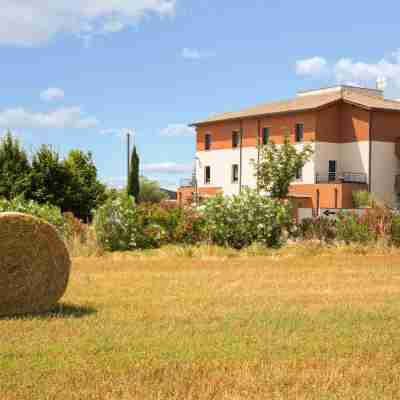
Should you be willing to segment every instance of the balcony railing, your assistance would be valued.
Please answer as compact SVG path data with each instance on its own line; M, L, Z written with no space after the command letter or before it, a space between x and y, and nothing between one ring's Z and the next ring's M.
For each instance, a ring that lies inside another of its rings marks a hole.
M193 178L185 178L180 180L180 187L193 187L195 186L195 182L194 182Z
M354 183L367 184L367 173L351 172L333 172L326 174L316 174L315 179L316 183Z

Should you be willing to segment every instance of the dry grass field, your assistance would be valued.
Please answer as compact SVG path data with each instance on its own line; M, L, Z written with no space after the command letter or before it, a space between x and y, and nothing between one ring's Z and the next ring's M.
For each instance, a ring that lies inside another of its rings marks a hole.
M203 255L192 250L155 252L145 255L122 255L74 259L70 287L61 307L49 315L0 320L0 400L41 399L145 399L400 399L400 253L333 250L323 251L304 248L300 250L283 250L258 256L213 250Z

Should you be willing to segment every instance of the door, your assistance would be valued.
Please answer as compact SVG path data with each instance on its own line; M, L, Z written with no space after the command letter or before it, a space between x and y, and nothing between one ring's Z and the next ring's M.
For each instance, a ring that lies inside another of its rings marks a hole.
M328 173L328 180L330 181L334 181L336 180L337 170L337 161L335 160L329 160Z

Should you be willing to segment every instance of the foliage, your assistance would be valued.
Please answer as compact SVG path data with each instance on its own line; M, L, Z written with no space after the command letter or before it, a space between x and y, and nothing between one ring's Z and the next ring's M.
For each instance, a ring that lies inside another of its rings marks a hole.
M162 191L158 182L149 179L145 177L140 177L140 188L139 201L145 203L159 203L164 200L168 198L167 194Z
M97 169L94 163L90 152L86 153L79 150L72 150L69 154L64 163L71 174L71 189L68 194L68 201L65 207L77 217L83 220L89 220L94 209L105 200L105 186L98 180L97 173Z
M128 180L127 191L128 195L133 196L137 203L140 201L139 196L141 191L140 186L139 174L140 162L138 154L135 145L131 157L130 170Z
M373 195L370 192L366 191L353 191L352 194L353 204L355 208L363 208L372 207L375 203Z
M370 228L365 218L354 213L344 213L339 215L339 218L337 224L337 240L343 241L347 244L355 242L360 243L368 243L376 240L376 235Z
M346 244L355 243L367 244L381 239L387 243L397 228L393 222L394 217L392 211L388 208L374 203L372 207L367 209L360 215L353 212L340 212L337 219L330 219L323 217L304 219L298 226L298 236L305 240L312 239L317 239L324 242L341 241L345 242Z
M249 246L253 243L258 242L268 246L279 246L282 242L284 228L291 226L291 208L289 204L284 202L261 195L254 191L246 189L241 195L229 197L224 197L220 195L207 201L202 207L204 217L206 221L209 238L212 243L224 246L230 246L237 249Z
M110 198L101 206L95 211L94 222L98 243L103 249L111 251L122 250L129 250L137 248L138 224L138 218L137 209L134 205L134 199L130 196L121 194L115 198Z
M396 246L400 246L400 214L399 216L398 214L394 216L392 220L391 231L391 236L392 244L394 244Z
M34 155L32 161L32 167L30 177L30 183L27 197L41 204L51 204L61 208L62 212L70 211L69 202L72 195L72 187L73 177L71 172L61 160L58 153L48 146L42 145Z
M133 198L124 193L114 198L110 198L101 206L96 210L94 220L94 225L99 245L102 249L112 251L120 251L159 247L162 243L164 232L160 225L156 224L148 213L142 208L136 206Z
M296 178L296 173L303 168L306 162L310 160L313 153L312 147L308 144L304 146L302 150L298 151L295 146L291 144L289 136L285 136L284 142L281 146L274 143L268 144L260 147L260 161L258 164L253 161L256 171L256 176L258 183L259 189L268 193L274 198L286 198L289 192L289 186Z
M31 200L26 200L22 197L16 197L11 200L1 199L0 197L0 212L16 212L23 213L35 216L44 220L53 225L61 235L65 237L65 228L64 219L59 208L50 205L44 204L46 205L39 204Z
M26 153L19 143L18 139L14 138L9 131L0 141L0 197L4 197L7 199L11 199L16 196L25 193L28 185L28 179L30 171L30 167L27 155Z
M304 218L298 226L298 233L301 238L307 240L311 240L315 239L319 240L323 242L331 242L335 239L337 235L336 228L336 221L325 217L319 217L315 218Z

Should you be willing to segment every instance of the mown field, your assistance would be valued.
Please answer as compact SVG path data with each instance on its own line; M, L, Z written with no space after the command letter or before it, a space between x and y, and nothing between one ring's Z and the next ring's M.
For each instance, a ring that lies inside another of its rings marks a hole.
M230 254L194 254L185 251L179 256L161 252L146 256L118 255L95 258L75 258L69 289L59 309L45 316L0 320L0 399L89 399L391 399L400 398L400 253L355 253L347 251L313 251L291 252L286 250L255 257Z

